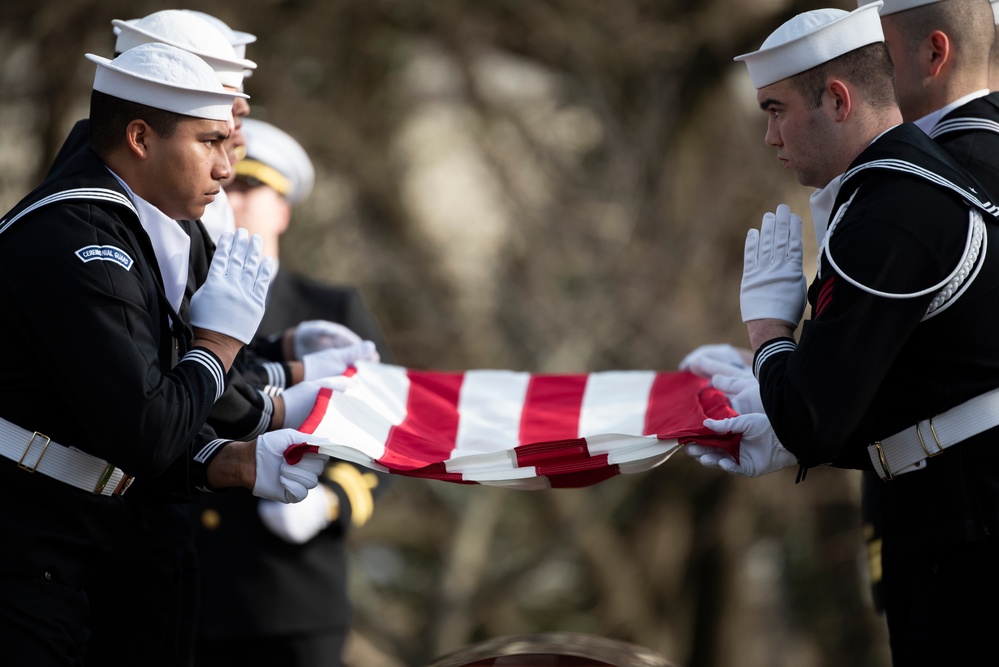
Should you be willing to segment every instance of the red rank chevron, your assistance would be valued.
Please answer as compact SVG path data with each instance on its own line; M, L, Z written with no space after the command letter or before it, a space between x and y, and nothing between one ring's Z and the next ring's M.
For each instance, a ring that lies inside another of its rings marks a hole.
M693 442L721 447L738 460L739 434L718 434L702 426L705 418L721 419L737 415L724 394L710 385L708 380L689 372L612 371L577 374L541 374L500 370L475 370L460 372L422 371L381 363L358 362L347 391L322 390L308 419L300 430L317 437L310 449L374 469L402 475L467 484L486 484L525 489L582 487L595 484L622 473L638 473L658 466L683 445ZM285 453L290 461L304 450Z

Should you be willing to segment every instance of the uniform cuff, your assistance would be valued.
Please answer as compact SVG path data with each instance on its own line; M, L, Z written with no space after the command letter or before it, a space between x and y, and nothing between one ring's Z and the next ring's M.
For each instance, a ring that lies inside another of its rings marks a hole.
M216 401L220 398L225 388L225 369L219 357L206 348L200 347L195 347L186 354L178 363L192 363L199 364L209 372L216 386Z
M194 485L199 491L210 492L217 491L208 484L207 471L208 467L211 462L232 440L224 439L216 439L209 442L198 451L193 458L193 463L191 469L192 480Z
M759 347L754 356L753 371L755 377L759 380L761 370L766 363L777 356L796 351L797 345L793 338L785 337L781 337L767 341Z

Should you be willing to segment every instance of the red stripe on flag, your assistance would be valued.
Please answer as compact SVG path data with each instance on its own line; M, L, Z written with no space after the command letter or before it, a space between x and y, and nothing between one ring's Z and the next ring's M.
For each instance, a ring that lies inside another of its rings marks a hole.
M304 433L313 434L320 424L326 413L332 396L333 390L330 388L321 388L318 393L316 401L312 410L307 418L299 430Z
M547 477L552 488L575 488L594 484L619 474L619 468L615 465L608 465L608 455L590 456L585 438L574 438L565 440L535 443L515 448L518 467L534 467L537 477Z
M704 414L698 400L698 392L708 384L708 380L690 372L657 373L650 392L643 435L657 435L673 433L678 430L689 430L692 426L700 427Z
M541 465L536 467L537 476L547 476L551 477L604 469L608 468L607 455L603 454L591 458L561 461L550 465Z
M679 444L697 443L722 447L739 462L738 447L741 436L716 434L702 426L705 418L722 419L737 416L736 412L723 392L712 386L708 380L688 371L657 374L650 395L644 434L649 435L656 434L661 439L669 440L676 439Z
M582 438L573 438L563 440L544 442L539 442L517 446L514 450L518 467L541 466L554 461L579 460L586 459L590 457L586 444L586 440Z
M535 375L531 377L527 390L520 425L519 442L523 444L572 439L577 439L579 432L579 417L588 374L572 374L570 375Z
M426 466L428 461L444 461L449 459L455 444L459 420L457 408L460 389L464 378L464 373L425 372L409 370L407 374L410 382L407 400L407 413L402 423L391 428L385 444L385 452L378 462L392 469L407 470Z

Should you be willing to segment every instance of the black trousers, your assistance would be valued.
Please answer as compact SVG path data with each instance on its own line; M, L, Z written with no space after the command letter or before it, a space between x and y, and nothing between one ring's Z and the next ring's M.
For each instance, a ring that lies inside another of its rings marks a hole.
M885 544L883 577L885 609L894 667L910 667L979 664L987 656L994 656L996 631L999 626L999 540L985 543L951 545L919 558L904 554L891 553L889 544Z
M87 651L87 664L108 667L143 665L153 667L186 667L192 665L198 601L198 573L189 514L185 505L179 503L157 504L140 504L135 507L131 529L121 536L115 552L97 565L86 586L90 607L89 626L92 634Z
M90 633L91 609L86 587L96 565L106 561L113 551L115 539L129 522L129 514L121 498L95 496L38 473L28 473L6 459L0 458L0 499L5 509L0 515L0 664L39 667L76 667L85 663Z

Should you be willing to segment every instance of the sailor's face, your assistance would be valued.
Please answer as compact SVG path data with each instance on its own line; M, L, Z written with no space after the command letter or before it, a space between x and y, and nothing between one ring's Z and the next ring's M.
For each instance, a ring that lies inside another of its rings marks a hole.
M221 182L231 176L231 168L224 145L229 133L229 122L203 119L185 118L179 122L174 133L167 137L156 136L150 150L151 166L155 180L153 197L158 201L145 197L169 216L175 219L198 219L203 215L205 207L214 200L221 188Z
M800 92L791 79L785 79L757 90L757 96L760 107L769 116L765 142L777 149L777 156L784 168L792 170L801 184L816 187L824 187L829 181L828 157L833 153L832 147L827 145L830 134L827 115L821 103L817 107Z

